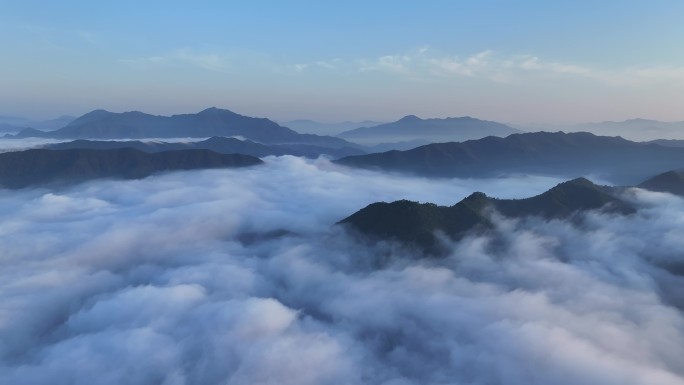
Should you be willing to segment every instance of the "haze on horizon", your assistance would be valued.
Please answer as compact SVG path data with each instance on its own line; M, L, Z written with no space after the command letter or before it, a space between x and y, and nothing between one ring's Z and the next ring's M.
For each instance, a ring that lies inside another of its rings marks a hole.
M213 105L242 113L281 121L306 118L327 122L358 120L392 121L410 113L423 117L469 116L510 123L568 123L645 118L667 121L684 121L684 112L679 105L684 87L684 53L681 49L683 2L671 0L655 2L627 1L433 1L428 4L354 1L313 3L306 1L205 2L201 3L120 1L113 3L77 1L0 1L0 47L4 55L0 65L0 115L17 115L43 120L66 114L77 116L99 107L116 112L135 110L164 115L194 112Z

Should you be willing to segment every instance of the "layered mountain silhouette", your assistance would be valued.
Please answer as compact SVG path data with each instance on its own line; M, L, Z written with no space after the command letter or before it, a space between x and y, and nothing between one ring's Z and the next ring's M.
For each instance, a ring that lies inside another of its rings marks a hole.
M663 170L681 168L684 164L684 148L680 148L633 142L619 137L598 136L588 133L538 132L511 135L505 138L491 137L463 142L441 143L430 144L405 151L395 151L347 157L337 160L339 164L355 167L401 172L433 177L470 177L474 178L493 177L510 174L530 174L569 177L594 175L618 184L632 185Z
M533 216L548 219L564 219L584 210L600 210L620 214L631 214L636 210L628 203L617 197L613 189L596 185L583 177L560 184L541 194L527 199L511 200L491 198L480 192L476 192L451 207L402 200L390 203L381 202L371 204L339 222L366 238L372 240L394 240L410 246L418 247L432 254L442 254L443 250L437 234L442 234L449 238L456 240L472 232L485 231L494 227L492 216L493 210L508 217L519 218Z
M585 123L577 125L573 128L577 131L588 131L600 135L619 135L628 139L637 141L641 141L657 139L684 139L684 122L665 122L641 118L622 121L610 121L594 123Z
M506 136L521 131L500 123L476 119L471 117L460 117L440 119L422 119L414 115L408 115L395 122L369 127L363 127L343 132L337 136L356 143L367 145L375 145L380 143L407 142L418 140L433 142L441 142L462 141L490 136Z
M238 136L255 141L268 144L287 143L306 144L330 147L348 147L354 145L339 138L307 134L300 134L288 128L283 127L268 119L243 116L225 109L209 108L198 113L168 116L156 116L136 111L120 113L115 113L102 110L96 110L79 117L60 129L48 132L33 129L23 130L16 135L7 137L14 138L37 137L63 139L127 139L184 137L203 138L215 136Z
M590 132L596 135L609 136L620 136L626 139L634 141L652 141L660 139L670 140L679 139L684 139L684 121L676 122L666 122L648 119L637 118L621 121L585 122L586 123L560 125L556 124L539 124L517 125L513 126L527 132L548 131L585 132Z
M348 121L333 123L327 123L306 119L298 119L300 120L295 120L279 122L281 125L292 129L301 133L307 133L323 135L335 135L350 130L362 127L368 127L383 124L383 122L369 121L362 121L358 122Z
M648 142L648 143L671 147L684 147L684 140L670 139L655 139L657 140L652 140Z
M252 166L264 163L259 159L253 156L238 154L221 154L207 150L184 150L149 153L130 148L101 150L87 149L53 150L39 149L0 153L0 188L16 189L36 185L62 185L100 178L134 179L143 178L157 172L217 168L228 168Z
M26 128L31 128L45 131L58 129L65 126L75 119L74 117L65 115L57 118L43 121L27 119L26 118L9 116L0 116L0 132L16 133Z
M665 192L681 196L684 196L684 171L677 171L673 170L660 174L641 183L636 187L658 192Z
M202 141L177 143L173 142L141 141L102 141L81 139L73 141L49 144L42 147L48 149L104 149L133 148L146 152L156 152L189 149L204 149L227 154L237 153L259 157L274 155L290 155L314 158L324 154L337 158L346 156L364 154L362 150L355 147L348 147L334 148L303 144L277 144L267 145L247 140L223 137L213 137Z

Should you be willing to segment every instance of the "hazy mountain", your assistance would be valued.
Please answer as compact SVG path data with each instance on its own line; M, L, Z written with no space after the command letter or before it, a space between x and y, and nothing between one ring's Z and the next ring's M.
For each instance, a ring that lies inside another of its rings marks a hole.
M303 119L295 120L279 122L282 126L288 127L301 133L306 133L324 135L336 135L342 132L362 127L368 127L383 124L384 122L369 121L369 120L358 122L347 121L335 123L326 123Z
M214 168L243 167L261 164L261 160L251 156L239 154L221 154L207 150L184 150L149 153L130 148L101 150L85 149L57 150L37 149L0 153L0 187L14 189L35 185L59 185L84 181L99 178L116 178L129 179L142 178L161 171L188 170Z
M670 171L660 174L641 183L637 187L643 188L649 190L659 192L665 192L677 195L684 196L684 171Z
M612 136L620 136L626 139L637 141L652 141L658 139L684 139L684 121L680 122L664 122L655 120L643 119L629 119L631 120L619 121L589 122L587 123L560 125L556 124L539 124L517 125L514 126L528 132L537 131L551 131L558 130L568 132L590 132L597 135Z
M267 119L243 116L225 109L209 108L198 113L168 116L155 116L136 111L120 113L114 113L103 110L96 110L77 118L61 129L51 132L37 132L33 130L22 131L14 138L39 137L63 139L126 139L149 138L192 137L199 138L217 136L238 136L255 141L269 144L284 143L308 144L329 147L346 147L354 145L339 138L307 134L301 134Z
M26 122L30 120L22 117L14 116L0 115L0 123L14 125L20 125Z
M684 139L684 122L663 122L654 120L642 119L633 119L629 120L617 122L609 121L597 123L586 123L575 126L575 131L586 131L595 133L599 135L620 136L624 138L636 141L645 141L657 139Z
M337 136L347 140L366 145L406 141L422 140L434 143L441 142L461 141L482 138L488 136L506 136L520 131L504 124L467 117L460 117L440 119L423 119L410 114L395 122L383 124L371 127L365 127L343 132Z
M493 227L491 208L508 217L520 218L534 216L546 219L558 219L567 218L580 211L600 209L621 214L629 214L636 211L631 205L613 195L611 188L599 186L584 178L578 178L558 185L542 194L527 199L511 200L491 198L480 192L476 192L454 205L449 207L426 203L420 203L404 200L387 203L383 202L371 204L339 222L348 226L365 238L372 240L395 240L409 245L421 247L434 254L438 254L442 252L437 234L441 233L452 239L458 239L472 231L484 231Z
M0 132L7 133L13 133L18 132L27 127L27 126L20 127L5 123L0 122Z
M657 139L648 142L646 143L656 144L669 147L684 147L684 140L666 139Z
M29 128L48 131L58 129L65 126L76 118L67 115L55 119L40 121L32 120L20 117L4 116L0 116L0 132L13 133L18 132L24 129Z
M272 155L290 155L314 158L324 154L337 158L352 155L365 154L362 150L353 147L333 148L302 144L278 144L266 145L248 140L242 140L234 138L218 137L214 137L201 141L180 143L162 142L128 141L97 141L81 139L73 141L46 145L42 148L53 149L101 149L134 148L141 151L152 152L187 149L204 149L227 154L236 153L260 157Z
M459 143L439 143L422 146L408 151L395 151L342 158L336 162L349 166L402 172L435 177L495 177L508 174L531 174L567 177L588 176L598 176L614 183L631 185L664 170L681 168L684 164L684 148L666 147L654 144L637 143L617 137L597 136L589 133L537 132L511 135L505 138L491 137Z
M384 152L394 150L406 151L411 149L432 143L426 140L417 139L415 140L405 141L386 143L381 143L366 147L367 151L370 153Z

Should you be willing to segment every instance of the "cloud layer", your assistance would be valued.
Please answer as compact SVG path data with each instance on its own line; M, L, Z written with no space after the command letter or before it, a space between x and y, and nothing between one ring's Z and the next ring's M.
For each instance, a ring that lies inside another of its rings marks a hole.
M445 259L429 260L393 244L365 245L332 224L373 201L405 198L451 205L477 189L497 197L520 198L544 191L559 181L548 178L435 181L342 169L324 160L307 161L291 157L269 158L266 166L247 170L215 170L168 174L137 181L98 181L63 190L0 191L0 382L16 384L394 384L684 384L684 322L684 280L674 273L681 260L684 202L672 196L633 190L630 195L643 208L631 218L591 214L576 223L500 219L496 235L469 238L452 245L453 253Z

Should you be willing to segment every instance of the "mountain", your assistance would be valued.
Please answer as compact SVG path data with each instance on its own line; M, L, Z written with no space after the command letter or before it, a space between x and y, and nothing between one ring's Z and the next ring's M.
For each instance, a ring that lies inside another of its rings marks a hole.
M0 186L4 188L15 189L36 185L60 185L79 182L99 178L113 178L130 179L143 178L157 172L166 171L242 167L257 165L264 162L252 156L237 154L221 154L206 150L184 150L149 153L130 148L101 150L84 149L62 150L35 149L15 152L0 153Z
M666 147L654 144L637 143L617 137L598 136L588 133L538 132L511 135L505 138L491 137L463 142L441 143L430 144L406 151L395 151L347 157L337 160L339 164L355 167L402 172L434 177L469 177L473 178L496 177L508 174L530 174L566 177L587 176L596 176L617 184L633 185L663 170L681 168L684 164L684 148Z
M151 141L97 141L81 139L73 141L45 145L43 148L52 149L102 149L133 148L146 152L156 152L186 149L204 149L227 154L236 153L260 157L272 155L290 155L314 158L324 154L337 158L352 155L364 154L362 150L353 147L333 148L302 144L280 144L266 145L247 140L242 140L234 138L218 137L212 137L203 141L178 143Z
M675 139L684 140L684 121L676 122L666 122L654 120L637 118L621 121L610 121L560 125L556 124L539 124L517 125L514 126L528 132L541 131L590 132L597 135L610 136L620 136L626 139L636 141L651 141L659 139Z
M437 234L441 233L452 239L458 239L473 231L485 231L494 227L491 209L508 217L519 218L534 216L546 219L561 219L568 218L579 212L589 210L600 210L620 214L631 214L636 210L629 204L615 196L610 188L598 186L583 177L560 184L537 196L525 199L511 200L491 198L480 192L476 192L451 207L402 200L390 203L374 203L337 223L347 226L354 232L371 241L384 240L395 240L407 245L421 248L432 254L441 254L446 251L442 247Z
M342 147L353 147L354 145L338 138L308 134L301 134L267 119L243 116L224 109L210 108L195 114L187 114L168 116L155 116L136 111L120 113L114 113L103 110L96 110L77 118L61 129L50 132L22 131L11 138L38 137L64 139L127 139L184 137L203 138L215 136L238 136L258 142L270 144L306 144L337 148Z
M684 147L684 140L666 139L657 139L647 142L648 143L653 144L657 144L662 146L673 147Z
M5 123L1 123L0 121L0 132L11 133L20 131L23 128L19 128L15 126Z
M404 151L408 150L425 145L432 143L426 140L417 139L415 140L405 141L386 143L380 143L366 148L368 153L387 152L385 151L397 150Z
M42 121L37 121L19 117L4 116L0 116L0 132L15 133L27 128L31 128L39 130L55 130L68 124L76 118L67 115L54 119Z
M355 122L349 121L334 123L326 123L303 119L299 120L295 120L279 122L281 125L292 129L298 132L323 135L335 135L340 133L346 131L362 127L376 126L384 122L368 121Z
M684 196L684 171L670 171L660 174L645 181L636 186L638 187L657 192L665 192L681 196Z
M366 145L373 145L381 143L386 143L419 140L433 142L449 142L483 138L489 136L506 136L520 131L504 124L467 117L460 117L440 119L422 119L413 115L408 115L395 122L369 127L365 127L343 132L337 136L353 142Z
M632 119L619 122L610 121L595 123L586 123L575 126L575 131L588 131L600 135L621 136L628 139L638 141L645 141L657 139L684 139L684 122L664 122L646 119Z

